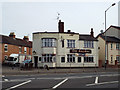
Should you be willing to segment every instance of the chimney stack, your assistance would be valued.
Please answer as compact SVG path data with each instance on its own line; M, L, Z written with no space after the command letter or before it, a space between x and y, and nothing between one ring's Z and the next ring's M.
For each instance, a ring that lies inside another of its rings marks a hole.
M58 29L60 33L63 33L64 31L64 22L61 22L61 20L59 20L58 25Z
M29 41L29 40L28 36L24 36L23 40L28 41Z
M91 28L90 36L91 35L93 38L94 36L93 28Z
M9 37L15 38L15 33L13 32L12 31L9 35Z
M72 32L70 31L72 30L68 30L68 33Z

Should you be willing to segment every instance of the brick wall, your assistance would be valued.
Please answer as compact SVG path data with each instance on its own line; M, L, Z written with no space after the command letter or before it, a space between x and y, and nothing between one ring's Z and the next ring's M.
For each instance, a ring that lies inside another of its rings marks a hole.
M4 58L6 54L6 56L9 56L10 54L24 54L24 47L22 46L22 52L21 53L19 53L19 48L20 46L16 46L16 45L10 45L10 44L7 44L8 45L8 51L6 52L4 51L4 46L5 44L0 44L1 45L0 50L3 52L0 52L0 54L2 57L0 57L0 60L2 62L4 61ZM27 47L27 53L26 53L27 55L32 55L32 48ZM1 47L2 47L2 48ZM2 49L2 50L1 50ZM1 54L2 53L2 54Z

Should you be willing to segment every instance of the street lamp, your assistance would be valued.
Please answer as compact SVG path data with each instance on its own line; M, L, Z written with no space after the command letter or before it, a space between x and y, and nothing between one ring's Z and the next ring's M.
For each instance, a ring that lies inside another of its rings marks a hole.
M106 31L105 34L105 68L106 70L107 62L107 50L106 37ZM106 13L111 7L115 5L115 3L113 3L109 8L105 10L105 32L106 30Z

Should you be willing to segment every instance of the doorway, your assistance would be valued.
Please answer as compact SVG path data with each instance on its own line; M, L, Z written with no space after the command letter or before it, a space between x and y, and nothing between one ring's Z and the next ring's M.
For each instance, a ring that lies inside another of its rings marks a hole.
M34 63L36 69L38 66L38 56L34 56Z

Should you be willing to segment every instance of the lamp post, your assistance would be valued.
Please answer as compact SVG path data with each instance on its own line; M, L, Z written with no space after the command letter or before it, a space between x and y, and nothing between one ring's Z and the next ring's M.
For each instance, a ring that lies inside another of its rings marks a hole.
M106 70L107 62L107 50L106 37L106 31L105 34L105 68ZM111 7L115 5L115 3L113 3L110 7L105 10L105 32L106 30L106 13Z

